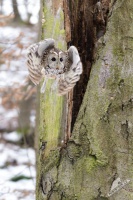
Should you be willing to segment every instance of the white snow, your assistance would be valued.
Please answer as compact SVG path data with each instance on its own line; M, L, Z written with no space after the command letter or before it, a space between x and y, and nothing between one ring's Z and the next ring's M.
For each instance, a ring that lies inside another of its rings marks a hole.
M16 142L20 141L20 140L22 137L23 136L15 131L12 132L8 133L5 133L3 136L4 139L9 141Z
M31 44L35 42L36 42L37 37L37 33L29 28L27 27L14 27L7 26L3 27L0 27L0 42L2 42L2 44L1 44L5 49L0 59L6 60L6 62L0 65L0 89L4 89L8 90L22 86L25 86L28 75L28 72L26 64L26 55L27 47ZM18 125L17 119L19 110L15 109L4 109L3 111L3 107L4 106L0 105L0 128L3 129L3 128L8 126L9 125L12 131L12 129L17 127ZM33 116L32 114L31 121L35 121ZM3 58L7 55L5 54L9 54L9 56L5 59ZM2 104L2 100L0 96L0 99L0 100ZM32 123L32 126L36 124ZM20 48L22 45L22 49ZM0 94L1 97L2 94ZM18 38L20 39L15 39Z
M31 127L35 127L35 123L36 117L35 118L36 113L34 109L33 111L32 109L30 117L30 121Z
M20 148L19 146L8 143L7 144L1 143L3 144L0 144L0 171L0 200L4 200L8 199L19 200L22 195L27 192L28 194L26 198L27 200L31 198L32 196L32 200L36 199L35 198L34 196L35 190L35 179L36 175L35 166L35 151L31 148ZM27 179L29 180L23 179L16 182L10 181L11 178L16 177L21 175L28 177L30 177L33 179ZM15 135L17 133L13 132L12 131L11 135ZM6 138L8 134L4 134L4 138ZM13 166L12 162L16 163Z
M18 111L16 109L12 109L6 110L5 107L4 109L2 105L0 105L0 128L3 129L6 127L11 127L11 129L15 128L14 129L18 126L17 116L18 118Z
M33 32L31 34L31 32L30 28L20 28L5 26L7 27L0 27L0 44L2 41L2 46L6 47L5 48L5 52L4 50L3 55L5 55L8 53L13 51L13 55L10 60L8 60L6 61L7 65L3 64L1 65L0 70L0 86L4 87L11 86L15 83L19 83L22 85L23 85L25 81L25 77L29 76L28 75L28 72L26 64L26 55L27 47L31 44L34 39L35 41L37 37L37 33ZM23 47L21 51L20 52L20 48L19 43ZM18 40L15 38L19 38ZM13 41L17 41L13 43ZM19 58L19 59L17 58L18 56ZM10 65L10 69L9 67Z
M0 52L2 49L2 53L0 53L0 130L4 129L8 126L10 130L16 129L18 127L18 123L19 107L17 107L17 104L13 104L13 100L16 101L11 90L19 88L26 85L26 81L28 76L28 72L26 64L26 55L27 47L31 44L37 41L37 36L38 32L32 27L28 27L24 26L19 27L18 25L14 26L11 26L8 24L5 26L0 27ZM19 141L22 136L15 131L8 133L0 133L0 141L1 139L0 148L0 200L35 200L35 180L36 176L35 161L35 150L32 148L22 148L19 146L12 143ZM18 4L18 8L22 19L26 21L28 16L27 15L28 11L31 15L30 22L34 24L38 22L38 15L40 7L40 0L17 0ZM4 11L3 14L8 15L13 13L12 4L12 0L4 0L2 10ZM33 128L35 124L35 111L34 108L31 112L30 121ZM11 181L11 178L17 177L21 175L25 177L31 177L31 179L21 179L16 182ZM9 99L10 105L6 104L6 98ZM12 95L8 97L8 93ZM18 93L18 100L19 96L20 91ZM27 4L24 3L27 2Z

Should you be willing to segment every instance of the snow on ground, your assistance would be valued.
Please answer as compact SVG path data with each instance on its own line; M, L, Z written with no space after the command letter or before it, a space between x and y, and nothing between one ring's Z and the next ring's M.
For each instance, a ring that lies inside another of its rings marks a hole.
M3 138L8 141L15 142L19 142L22 137L22 135L21 134L17 134L16 131L12 131L14 132L10 132L10 134L8 133L4 133Z
M23 98L22 93L19 89L20 88L24 87L27 83L28 76L28 72L26 64L26 57L27 47L33 43L36 42L37 38L37 34L38 34L34 27L29 28L25 26L21 27L17 27L3 26L5 27L0 27L0 48L2 52L2 54L0 54L0 129L3 129L8 126L9 128L14 129L18 127L17 119L19 112L19 108L16 106L15 110L11 105L11 108L6 109L6 108L2 106L5 104L5 99L7 99L11 101L11 99L14 94L14 102ZM17 99L15 99L15 95L17 95ZM15 90L13 92L13 89L17 89Z
M13 26L4 23L3 22L4 26L0 27L0 130L4 130L8 127L9 130L15 130L18 126L18 122L19 108L17 103L20 101L23 95L23 87L26 86L28 78L28 71L26 65L26 55L27 47L31 44L37 41L37 36L38 34L36 26L29 26L31 27L17 25ZM36 175L35 164L35 150L31 148L23 148L15 144L21 139L21 135L15 131L11 131L13 132L0 133L0 196L0 200L35 200L35 179ZM36 1L32 0L28 0L26 7L24 4L25 0L16 0L19 4L19 9L24 20L28 17L26 15L29 11L31 14L31 18L30 20L34 25L37 21L37 16L39 8L39 0ZM3 6L4 14L9 15L12 11L12 5L11 0L3 0ZM34 108L31 112L30 120L34 125L35 117L35 112ZM27 12L24 8L28 10Z
M20 28L14 27L5 26L7 27L0 27L0 41L1 47L5 48L3 51L3 55L1 58L4 63L1 65L0 70L0 87L5 87L10 86L10 87L16 83L19 84L25 84L25 79L28 74L26 63L26 55L27 47L34 42L35 42L37 37L37 33L32 31L30 28L24 27ZM5 59L6 57L6 61Z
M9 143L9 141L18 140L20 137L17 132L13 131L10 136L10 134L1 134L1 141L2 141L0 145L0 200L20 200L24 199L29 200L34 200L35 198L35 178L36 174L35 167L35 153L34 149L30 148L21 148L18 146L11 143ZM5 140L6 138L8 141L7 143ZM16 177L17 178L19 179L15 181Z

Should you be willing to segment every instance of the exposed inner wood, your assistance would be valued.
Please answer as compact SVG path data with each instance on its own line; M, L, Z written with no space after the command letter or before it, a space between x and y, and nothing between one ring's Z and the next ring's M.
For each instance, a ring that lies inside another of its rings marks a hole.
M69 8L71 11L70 22L71 20L71 38L70 45L72 45L76 46L79 52L83 65L83 72L81 76L80 80L76 85L73 92L73 108L72 113L71 132L72 130L81 104L84 96L89 78L91 67L91 66L93 59L93 53L95 37L95 33L93 21L93 9L94 1L92 0L88 1L84 1L80 0L78 2L76 1L69 1Z
M98 39L102 36L103 36L106 30L107 15L109 10L109 6L110 0L103 0L99 1L95 0L88 0L90 1L84 0L75 1L73 0L64 0L64 8L65 24L66 36L66 40L68 44L68 48L72 45L76 46L79 52L83 65L83 72L79 81L74 88L73 93L73 98L71 97L69 104L69 109L72 109L72 112L68 111L69 115L68 118L69 118L68 122L72 124L67 124L67 129L69 129L71 133L72 132L74 125L76 119L85 93L90 74L92 64L94 60L94 55L95 45ZM71 117L69 113L73 113ZM71 103L72 105L73 103L73 109L72 107Z

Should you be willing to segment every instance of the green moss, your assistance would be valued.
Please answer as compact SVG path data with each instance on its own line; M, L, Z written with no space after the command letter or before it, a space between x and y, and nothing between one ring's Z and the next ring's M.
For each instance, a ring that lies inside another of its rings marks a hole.
M108 200L108 198L106 197L100 197L92 199L93 200Z
M62 48L60 49L64 49L66 48L65 39L64 41L65 36L64 23L64 16L62 8L61 9L60 4L58 10L57 9L57 13L54 14L51 7L48 7L51 5L45 5L44 10L43 8L45 22L43 26L44 30L44 37L46 38L51 37L55 39L57 47ZM60 45L57 43L61 42ZM50 4L48 3L44 2L46 3L44 4Z
M47 149L54 149L56 146L57 148L58 140L58 136L60 133L60 123L62 115L62 104L63 98L58 96L57 97L56 91L51 92L51 85L53 81L51 80L50 80L47 85L47 87L45 93L46 94L42 94L41 99L41 111L40 109L41 120L42 122L40 126L40 137L41 141L47 141Z
M57 191L57 194L53 195L53 200L57 195L57 199L61 196L62 199L72 200L70 199L84 200L88 199L92 200L97 199L107 199L109 198L99 197L99 193L98 188L101 188L102 193L107 194L110 187L109 180L116 172L116 167L122 175L123 171L119 164L120 163L126 166L124 163L130 159L124 160L124 156L117 153L117 147L127 149L132 146L131 142L121 140L121 124L127 120L132 121L131 116L131 106L132 104L130 100L132 92L133 79L130 67L132 62L132 58L127 49L133 45L133 40L124 40L124 38L131 35L132 26L127 23L132 14L127 13L127 3L130 1L123 1L124 5L121 6L121 1L119 0L115 4L119 7L113 10L113 14L110 19L105 37L106 39L106 45L100 49L100 59L93 65L87 89L74 129L72 136L77 146L68 144L67 149L63 149L64 154L60 155L59 151L49 151L57 147L58 137L60 133L60 124L62 109L63 99L50 92L52 81L49 82L45 95L41 95L41 117L40 136L42 141L47 139L48 145L46 150L40 157L42 160L40 167L40 172L46 173L56 165L58 172L57 182L54 187L54 191ZM45 37L54 37L59 48L64 48L64 30L59 19L63 20L63 12L55 16L51 12L48 8L45 11ZM103 61L106 56L112 64L103 67ZM100 78L106 81L103 87L100 84ZM132 172L132 167L128 166L127 173ZM106 72L107 66L109 69L109 73L106 77ZM110 57L106 55L112 55L112 61ZM122 111L122 103L125 105ZM71 157L76 157L76 159L72 159ZM131 199L132 195L127 198Z
M63 97L59 97L56 92L56 91L51 92L51 87L53 83L53 80L49 80L46 89L45 94L41 94L40 108L41 106L40 115L40 121L41 119L40 126L40 141L47 141L46 155L49 153L50 149L53 149L57 147L58 141L58 137L60 134L61 127L61 123L63 104ZM49 2L45 1L45 5L44 6L43 11L45 22L43 26L44 35L45 39L50 37L54 38L56 42L56 46L62 49L65 49L66 45L65 46L65 42L63 42L65 36L64 25L64 17L63 12L61 8L60 7L55 15Z
M42 168L43 174L44 174L52 169L53 167L58 165L59 161L60 155L59 156L60 153L58 149L52 151L51 152L49 155L50 156L44 157L45 156L43 153L42 158L42 160L41 160L44 165L43 170Z
M88 157L83 160L83 161L86 172L88 173L92 172L92 170L96 167L97 163L95 157L91 156Z
M96 158L93 156L87 156L89 157L84 156L84 158L83 156L81 161L81 159L76 162L75 165L75 179L76 183L81 182L82 178L82 175L83 177L85 173L87 177L88 176L90 176L88 175L94 173L96 167L98 167L98 164Z
M41 106L40 115L40 121L41 119L40 128L40 141L47 141L47 147L46 151L51 149L57 147L58 141L58 136L60 133L60 125L62 114L63 97L61 97L57 96L56 92L51 92L51 86L53 82L53 80L49 80L47 85L46 92L45 90L45 95L41 95L41 99L40 108ZM65 33L63 28L64 24L63 16L63 12L61 9L59 13L58 13L54 15L50 6L48 2L45 2L45 4L43 10L45 22L43 26L44 36L46 38L53 37L57 43L55 44L59 47L64 49L65 47L63 42L57 42L63 39Z
M39 134L40 143L40 147L43 141L47 141L46 148L44 151L40 152L40 155L38 159L38 164L37 185L37 199L44 199L42 195L42 192L40 192L40 184L41 176L46 174L48 171L52 170L53 167L58 165L59 160L60 156L59 150L57 147L59 142L58 139L60 134L61 136L61 126L62 114L64 97L62 97L58 96L56 91L51 91L51 87L54 81L55 80L49 80L47 83L45 94L41 94L40 97L40 125L39 129L40 135ZM56 47L58 47L61 49L66 49L66 44L64 38L65 38L64 23L64 17L62 9L59 2L59 8L56 13L49 0L44 2L43 9L44 22L42 25L42 39L47 38L51 38L55 39L56 45Z

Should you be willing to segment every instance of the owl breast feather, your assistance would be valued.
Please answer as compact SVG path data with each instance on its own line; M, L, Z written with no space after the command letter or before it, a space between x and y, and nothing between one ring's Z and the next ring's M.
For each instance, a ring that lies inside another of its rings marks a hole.
M46 67L45 70L45 76L46 76L51 79L55 79L60 77L64 72L64 70L50 69L52 68Z

